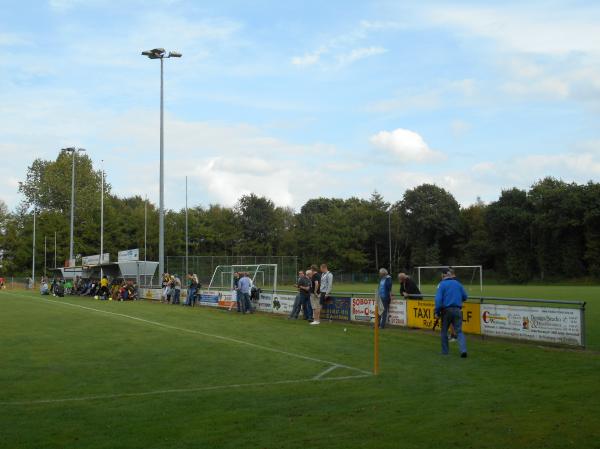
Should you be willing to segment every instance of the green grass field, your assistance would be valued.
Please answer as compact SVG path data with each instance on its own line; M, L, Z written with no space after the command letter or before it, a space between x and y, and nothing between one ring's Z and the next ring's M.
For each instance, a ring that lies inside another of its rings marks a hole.
M600 355L595 349L585 351L545 348L534 345L468 337L469 359L460 359L455 348L452 357L440 357L438 337L426 332L387 328L381 335L381 375L365 375L372 367L372 329L366 326L328 322L318 327L265 314L246 316L208 308L186 308L149 302L108 302L79 298L44 298L32 293L4 291L0 293L0 447L7 448L409 448L600 448ZM597 312L598 288L550 288L544 293L531 288L529 296L562 297L589 300L588 331L590 345L598 349ZM506 296L523 296L523 290L513 295L507 289ZM500 294L504 287L496 289L485 294Z

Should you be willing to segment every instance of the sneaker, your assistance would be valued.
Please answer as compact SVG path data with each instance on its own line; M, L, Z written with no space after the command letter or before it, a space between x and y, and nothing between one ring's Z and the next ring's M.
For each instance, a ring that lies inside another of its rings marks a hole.
M462 352L460 357L463 358L467 358L467 354L465 351L463 354Z
M312 325L319 325L320 323L320 321L313 321L309 324Z
M449 340L449 342L457 342L457 338L455 337L451 337Z

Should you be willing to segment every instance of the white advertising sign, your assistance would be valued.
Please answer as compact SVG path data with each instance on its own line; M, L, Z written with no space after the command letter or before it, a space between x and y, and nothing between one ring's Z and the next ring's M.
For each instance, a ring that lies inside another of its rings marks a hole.
M402 326L407 326L407 301L403 299L392 299L390 307L389 316L389 324L393 325Z
M372 322L374 319L374 298L352 298L351 303L351 321L364 322Z
M291 313L295 299L295 295L282 295L277 294L268 296L272 296L272 311L273 313L289 315Z
M481 304L481 331L485 335L572 345L582 345L582 332L581 311L577 309L521 306Z
M269 312L269 313L273 311L273 296L272 294L268 294L262 293L256 305L257 310L264 312Z
M374 322L375 306L375 298L352 298L351 307L351 321L364 322ZM405 299L392 299L388 316L388 324L392 325L405 326L407 325L407 304Z
M139 249L132 249L128 250L120 251L118 253L118 262L134 261L138 261L139 259Z
M95 255L82 257L82 265L99 265L100 263L104 264L109 263L110 259L110 257L109 253L105 253L103 254L102 255L102 261L100 262L100 255Z

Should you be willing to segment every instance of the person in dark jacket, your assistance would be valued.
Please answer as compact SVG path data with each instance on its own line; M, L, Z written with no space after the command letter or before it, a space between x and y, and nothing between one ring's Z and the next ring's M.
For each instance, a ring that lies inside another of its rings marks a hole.
M398 276L400 284L400 295L408 299L417 299L421 298L421 292L419 288L415 282L408 275L401 271Z
M463 303L467 300L468 296L462 284L455 278L454 271L450 268L446 268L442 270L442 280L438 286L435 298L435 306L434 313L436 318L441 318L441 338L442 354L447 355L449 351L448 344L448 329L451 324L457 336L461 357L466 359L467 355L466 340L462 330L463 315L462 310Z

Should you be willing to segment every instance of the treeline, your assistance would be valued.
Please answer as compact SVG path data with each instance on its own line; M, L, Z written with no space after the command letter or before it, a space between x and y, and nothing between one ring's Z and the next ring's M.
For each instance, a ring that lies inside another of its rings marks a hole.
M393 267L408 269L419 265L458 264L464 265L481 264L488 275L493 274L499 280L515 282L562 280L589 277L600 278L600 184L592 182L582 185L546 178L535 184L527 191L514 188L503 191L497 201L487 204L480 202L463 209L449 192L434 185L425 184L405 192L398 202L388 203L376 192L368 199L319 198L310 200L297 212L289 208L276 207L269 199L252 195L243 196L233 209L216 205L189 208L189 255L298 255L302 264L317 261L328 261L334 270L348 272L371 272L390 263L389 238L391 233L391 255ZM37 209L37 268L44 268L44 240L47 239L47 266L54 266L54 235L57 235L57 259L60 266L68 258L70 197L71 156L61 153L55 161L36 160L29 168L25 179L18 188L25 198L22 204L10 213L5 206L0 206L0 245L3 276L31 273L33 206ZM99 253L99 236L101 175L86 155L77 155L75 252L84 255ZM140 197L121 198L111 193L111 185L105 184L105 251L115 256L118 250L144 246L145 200ZM166 215L166 255L181 255L185 253L185 212L169 210ZM148 243L148 260L158 260L158 210L153 204L147 204Z

